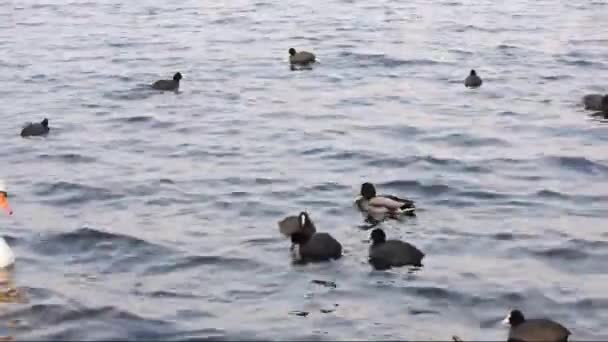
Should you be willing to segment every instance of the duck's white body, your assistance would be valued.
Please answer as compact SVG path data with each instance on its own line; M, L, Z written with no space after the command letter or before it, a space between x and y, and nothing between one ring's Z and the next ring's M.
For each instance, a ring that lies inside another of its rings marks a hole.
M0 268L5 268L10 266L14 264L15 260L14 254L4 238L0 237ZM0 204L3 208L10 215L12 214L6 198L7 194L7 190L6 185L4 181L0 180L0 199L2 200Z
M5 268L9 267L13 265L15 261L15 258L13 253L11 249L7 243L4 238L0 237L0 268Z

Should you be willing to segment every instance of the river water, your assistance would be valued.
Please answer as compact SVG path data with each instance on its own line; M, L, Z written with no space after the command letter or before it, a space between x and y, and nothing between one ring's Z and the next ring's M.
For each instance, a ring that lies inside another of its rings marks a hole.
M0 71L3 76L0 161L15 215L0 218L2 232L18 257L15 268L7 274L25 298L0 304L0 333L20 340L105 339L179 340L190 339L378 339L445 340L456 334L466 340L505 340L508 328L498 322L514 307L530 316L548 316L572 330L572 340L608 340L608 232L608 127L605 121L588 115L580 104L584 93L608 93L608 3L602 0L570 2L521 0L375 1L369 3L341 0L294 2L257 0L209 1L89 1L29 0L0 3ZM364 181L375 182L380 192L409 197L418 205L418 217L381 223L390 238L402 238L426 252L423 268L373 271L366 261L369 234L351 203ZM319 230L329 232L345 246L343 259L329 263L295 267L289 260L289 241L278 234L277 220L307 209ZM320 62L312 70L290 71L287 61L289 47L316 52ZM150 92L146 85L179 71L184 75L179 94ZM51 131L47 138L21 138L18 133L25 123L49 118ZM476 91L464 88L462 81L475 68L485 83Z

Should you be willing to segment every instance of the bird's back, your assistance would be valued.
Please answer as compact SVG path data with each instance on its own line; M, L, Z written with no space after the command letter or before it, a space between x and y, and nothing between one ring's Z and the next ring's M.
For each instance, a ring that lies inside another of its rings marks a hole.
M551 320L545 319L530 319L515 327L511 328L509 335L509 340L516 341L523 341L530 342L532 341L557 342L567 341L568 337L571 333L569 330L560 324Z
M46 127L39 123L31 123L22 129L21 134L22 137L31 136L38 136L43 135L48 133L49 129L50 128Z
M314 233L308 242L300 247L300 253L303 259L306 259L316 261L341 258L342 252L342 245L328 233Z
M583 103L585 107L585 109L590 110L596 110L600 111L603 110L602 102L603 100L603 96L599 94L590 94L583 97Z
M465 86L468 87L477 87L481 86L482 82L481 78L476 75L469 75L465 80Z
M174 90L178 89L179 85L179 83L175 81L171 80L160 80L153 83L152 88L159 90Z
M310 63L314 62L316 58L314 54L305 51L301 51L292 56L290 56L290 62L294 64L303 64Z
M377 246L370 246L370 261L379 263L380 265L385 264L390 264L390 266L404 266L406 265L421 266L421 262L424 256L422 252L414 246L406 242L398 240L389 240Z

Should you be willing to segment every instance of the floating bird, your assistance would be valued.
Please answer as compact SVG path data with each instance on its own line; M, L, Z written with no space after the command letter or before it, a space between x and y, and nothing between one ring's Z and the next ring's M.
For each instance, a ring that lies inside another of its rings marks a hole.
M503 323L511 326L509 333L508 341L532 342L533 341L556 342L566 342L571 334L569 330L560 324L549 319L539 318L526 320L524 316L520 310L512 310L503 321Z
M180 81L182 78L182 76L180 72L178 72L174 75L172 80L159 80L153 83L152 86L153 89L167 91L176 91L179 89Z
M39 123L30 123L23 128L21 132L21 136L23 137L34 136L43 136L48 134L50 130L49 126L48 125L48 120L49 119L45 118Z
M355 198L355 204L360 211L368 214L368 219L372 219L375 221L382 221L385 217L396 218L404 214L411 216L415 216L415 206L414 201L397 197L392 195L377 195L375 186L371 183L366 182L361 185L360 195Z
M3 237L0 237L0 268L5 268L9 267L14 264L15 260L14 254L9 246ZM8 194L5 182L0 179L0 207L9 215L13 214L8 202Z
M476 88L481 86L482 85L482 81L480 77L477 74L475 70L471 70L469 76L465 79L464 83L466 87L471 88Z
M386 235L382 229L377 228L372 231L370 236L372 243L369 249L369 262L375 268L381 270L388 269L392 267L397 267L409 265L414 266L422 266L421 262L425 255L424 253L414 246L406 242L399 240L386 240Z
M328 233L318 233L314 224L306 212L302 212L297 216L290 216L278 222L281 233L291 238L292 244L291 250L293 259L297 262L313 262L326 261L342 257L342 247L340 243Z
M290 57L289 58L290 64L295 65L307 65L315 62L316 60L316 56L312 53L304 51L296 52L295 48L290 48L288 52L289 52Z

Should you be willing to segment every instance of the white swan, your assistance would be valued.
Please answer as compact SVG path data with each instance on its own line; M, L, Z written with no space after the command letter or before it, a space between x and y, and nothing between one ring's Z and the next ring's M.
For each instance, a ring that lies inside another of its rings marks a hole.
M15 260L14 254L9 246L3 237L0 237L0 268L6 268L14 264ZM4 181L0 180L0 207L5 210L8 215L12 215L12 211L9 206L7 196L8 196L7 191L6 185Z

